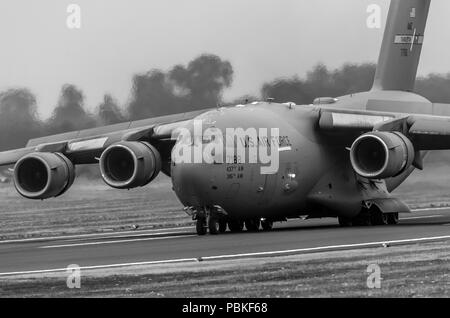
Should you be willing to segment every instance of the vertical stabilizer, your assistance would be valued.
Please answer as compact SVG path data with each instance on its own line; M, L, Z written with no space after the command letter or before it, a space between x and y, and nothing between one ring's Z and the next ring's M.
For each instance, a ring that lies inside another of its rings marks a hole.
M422 47L424 39L424 33L431 0L391 0L384 36L377 67L373 88L375 90L392 90L413 91Z

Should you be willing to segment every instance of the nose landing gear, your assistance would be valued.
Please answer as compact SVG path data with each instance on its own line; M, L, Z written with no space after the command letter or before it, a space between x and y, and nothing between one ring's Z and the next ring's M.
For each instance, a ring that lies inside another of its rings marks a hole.
M231 218L220 206L215 206L211 208L206 207L202 208L188 207L184 209L187 214L191 216L194 221L196 221L196 230L197 234L202 236L208 233L214 235L225 233L228 227L231 233L238 233L244 231L244 226L248 232L258 232L262 226L263 231L270 231L273 227L273 221L265 218L253 218L244 220Z
M209 233L214 235L226 232L227 226L227 220L226 222L227 215L225 211L219 206L215 206L211 208L198 208L190 207L184 209L186 213L190 215L195 222L196 220L196 231L198 235L206 235L209 230Z
M207 218L207 222L206 220L208 230L210 234L220 234L225 233L227 228L227 224L226 220L224 216L219 216L210 214Z
M226 232L227 228L227 222L224 216L218 216L210 215L206 217L201 217L197 216L196 222L196 226L197 234L200 235L205 235L209 230L209 233L214 235L218 234L222 234Z
M198 235L206 235L207 233L207 227L206 218L202 217L197 217L196 220L196 231Z

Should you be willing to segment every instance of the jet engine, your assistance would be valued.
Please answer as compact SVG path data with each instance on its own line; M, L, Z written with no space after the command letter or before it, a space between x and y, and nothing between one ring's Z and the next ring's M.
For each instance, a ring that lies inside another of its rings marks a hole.
M397 176L410 167L414 160L415 153L413 145L407 137L398 132L371 132L363 135L356 139L351 148L350 153L350 157L353 168L360 176L371 179L384 179Z
M23 157L15 164L14 171L14 181L15 187L20 194L25 197L31 199L46 199L59 196L66 192L70 188L74 181L75 177L75 169L73 163L61 153L32 153Z
M113 144L102 153L100 160L100 168L102 177L106 184L114 188L121 189L128 189L145 186L149 183L157 176L161 169L161 157L157 149L150 144L145 142L134 142L124 141Z

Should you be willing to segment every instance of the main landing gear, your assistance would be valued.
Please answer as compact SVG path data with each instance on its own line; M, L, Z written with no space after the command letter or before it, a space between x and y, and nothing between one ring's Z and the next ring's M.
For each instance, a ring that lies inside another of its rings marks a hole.
M216 234L225 233L227 228L227 223L224 217L220 217L211 215L206 218L206 220L203 218L197 220L197 228L202 225L202 230L199 232L198 228L196 232L200 235L205 235L208 229L210 234Z
M368 226L375 225L373 226L388 225L395 225L399 223L399 213L385 213L381 212L378 208L373 208L369 210L364 210L357 216L353 218L342 217L338 217L338 220L341 227L360 226Z
M270 231L273 227L273 221L261 218L255 218L243 220L229 218L226 214L213 210L202 211L193 213L193 218L196 222L196 231L198 235L205 235L208 233L214 235L226 233L227 227L231 233L238 233L243 231L245 225L245 229L249 232L258 232L261 228L265 231Z

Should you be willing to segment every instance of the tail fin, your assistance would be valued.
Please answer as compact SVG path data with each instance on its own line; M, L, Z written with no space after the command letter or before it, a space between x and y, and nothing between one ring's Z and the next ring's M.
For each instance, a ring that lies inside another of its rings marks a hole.
M424 33L431 0L391 0L389 12L374 82L373 90L392 90L413 91L424 38Z

